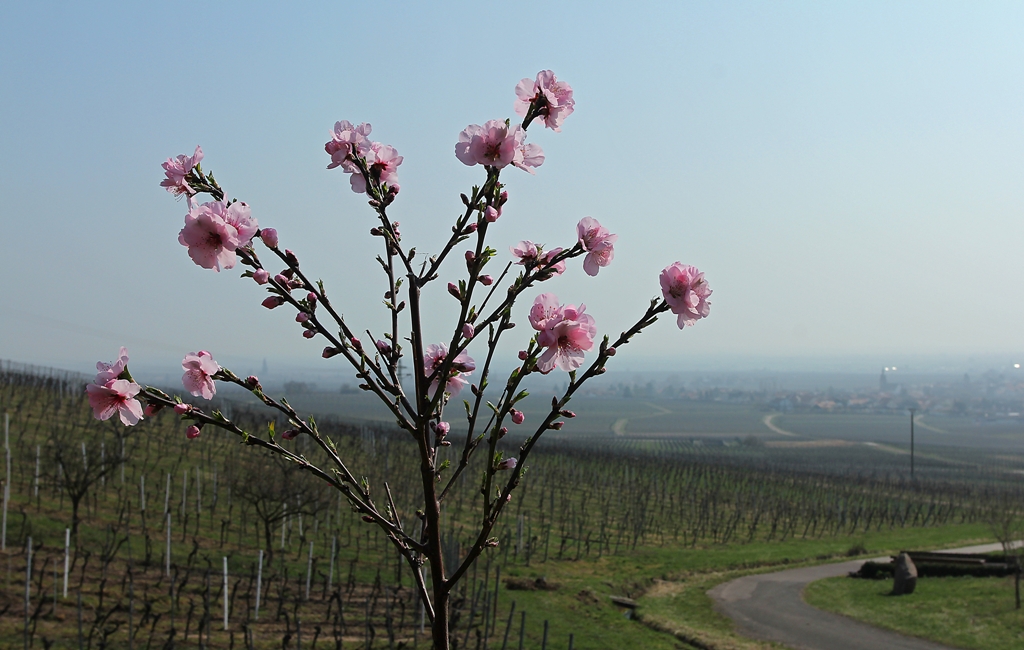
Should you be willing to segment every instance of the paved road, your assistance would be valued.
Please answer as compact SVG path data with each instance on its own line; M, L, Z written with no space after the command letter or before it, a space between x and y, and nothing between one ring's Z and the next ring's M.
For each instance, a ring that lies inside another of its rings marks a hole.
M740 633L753 638L778 642L799 650L950 650L947 646L899 634L814 608L802 601L802 593L807 584L817 580L844 575L859 568L867 560L856 560L841 563L801 568L765 574L746 576L717 586L708 593L716 602L716 610L731 618L735 622ZM1002 549L998 543L949 550L950 552L983 553Z

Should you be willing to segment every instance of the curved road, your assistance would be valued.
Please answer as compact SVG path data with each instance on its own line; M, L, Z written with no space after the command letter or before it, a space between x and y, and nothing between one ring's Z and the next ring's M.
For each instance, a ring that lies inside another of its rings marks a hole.
M741 634L758 639L778 642L800 650L950 650L947 646L881 629L835 614L814 608L803 601L802 593L807 584L820 579L841 576L858 569L867 559L794 569L771 573L746 576L717 586L708 592L715 602L716 610L732 619ZM947 550L946 552L983 553L1002 549L998 543Z

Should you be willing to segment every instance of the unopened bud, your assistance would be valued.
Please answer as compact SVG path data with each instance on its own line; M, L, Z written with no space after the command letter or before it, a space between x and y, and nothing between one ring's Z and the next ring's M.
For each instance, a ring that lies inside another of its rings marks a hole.
M316 336L316 331L312 329L306 329L303 333L303 337L310 339Z
M340 349L328 346L323 349L322 356L324 359L328 359L341 353Z
M381 340L377 340L375 344L379 352L385 355L390 354L391 350L391 346L387 341Z
M375 227L371 228L369 232L370 232L371 236L380 236L384 233L383 232L380 227Z
M265 228L261 230L260 236L265 245L271 248L277 248L279 241L277 230L273 228Z
M496 470L501 471L515 469L517 465L517 458L509 458L503 460L496 466Z
M265 269L258 269L253 272L253 278L257 284L262 285L266 284L269 280L269 272Z
M173 408L174 412L179 415L182 415L190 412L193 408L191 404L177 403Z
M556 430L560 430L564 424L564 422L562 421L556 421L548 425L548 428L551 429Z
M527 350L520 350L518 353L518 358L525 361L529 358L529 354Z
M486 221L490 223L497 221L500 216L501 212L493 207L489 206L485 210L484 216Z
M311 308L315 307L317 303L317 297L315 293L309 292L307 295L307 300Z
M201 431L200 427L196 425L191 425L186 430L186 437L189 439L193 439L199 436Z
M454 297L461 300L461 293L458 286L455 283L449 282L447 288L449 293Z
M574 418L577 416L576 415L573 411L565 409L560 411L559 410L559 414L564 417L569 418Z
M372 523L375 521L374 518L368 515L363 515L362 518L363 521L368 523Z
M150 417L154 415L163 409L163 405L158 403L150 403L145 406L144 412L144 416Z
M440 421L434 425L434 429L437 433L439 437L443 437L449 433L450 429L450 424L445 421Z
M284 297L278 296L270 296L260 303L266 308L269 309L273 309L282 305L285 301Z
M462 333L465 339L472 339L475 333L475 330L472 324L467 323L462 326Z
M465 253L465 259L467 264L471 265L475 261L476 257L474 251L468 249Z
M259 388L260 384L258 378L254 375L249 375L245 381L246 385L250 388Z
M350 337L350 341L353 348L360 351L362 350L361 342L358 338L354 337Z
M280 273L274 276L275 282L284 287L287 288L290 283L290 278Z
M508 432L508 431L507 427L501 427L499 430L498 435L499 439L504 437Z
M617 352L615 347L608 347L605 352L606 356L610 357L615 356L616 352Z
M285 252L285 258L290 267L298 267L299 263L294 253L290 250L286 249Z
M470 222L466 227L464 231L464 234L469 234L474 233L477 229L477 224L474 222Z
M514 409L510 409L510 415L512 420L514 424L519 425L523 423L525 419L525 414L521 411Z
M299 323L304 323L310 319L308 312L298 312L294 320Z
M478 278L479 282L485 286L490 286L494 281L492 276L488 275L483 275Z
M292 440L296 438L300 433L300 431L296 429L290 429L281 433L281 438L285 440Z

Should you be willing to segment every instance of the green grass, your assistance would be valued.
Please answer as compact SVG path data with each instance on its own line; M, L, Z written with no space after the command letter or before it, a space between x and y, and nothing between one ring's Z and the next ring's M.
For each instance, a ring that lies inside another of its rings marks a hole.
M986 578L956 577L919 579L915 592L908 596L895 597L888 595L891 590L891 581L858 580L846 578L834 578L812 583L804 593L805 600L814 606L910 635L931 639L949 645L978 650L1024 648L1024 610L1015 610L1013 578Z

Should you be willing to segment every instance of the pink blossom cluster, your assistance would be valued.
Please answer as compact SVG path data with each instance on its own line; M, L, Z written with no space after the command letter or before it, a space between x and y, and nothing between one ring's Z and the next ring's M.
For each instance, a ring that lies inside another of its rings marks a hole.
M559 82L552 70L545 70L538 73L534 80L527 78L522 79L515 89L517 99L513 107L517 115L526 117L532 104L535 108L536 118L543 122L546 127L559 132L566 117L574 111L573 89L565 82Z
M537 367L540 372L546 374L556 367L568 372L577 369L582 365L585 352L592 349L597 330L593 317L585 313L585 305L560 305L556 296L550 293L544 293L536 298L529 314L529 320L534 329L538 331L537 343L545 349L537 361Z
M596 276L601 268L609 265L614 257L614 244L619 236L611 233L596 220L591 217L585 217L577 224L578 242L588 253L584 260L584 271L591 276Z
M162 164L166 178L160 183L160 187L165 187L167 191L177 196L184 194L190 196L196 193L187 183L186 178L204 157L201 147L197 146L192 156L179 155L174 158L170 158Z
M677 324L680 329L694 325L697 320L707 317L710 310L710 303L708 299L712 293L702 273L696 267L676 262L662 270L660 277L660 282L664 298L672 313L677 315Z
M183 387L194 396L210 400L216 392L216 387L213 377L221 368L213 358L211 353L205 350L194 353L188 353L182 361L182 368L185 372L182 378Z
M248 246L258 229L258 223L251 215L250 207L244 202L213 201L192 207L185 218L185 224L179 234L179 243L188 248L188 254L195 264L207 269L221 270L234 268L236 261L236 249Z
M350 183L353 191L357 193L366 193L366 179L355 160L360 159L364 161L370 177L376 183L389 185L393 193L397 193L398 183L397 168L404 161L394 147L369 140L367 136L372 132L372 126L368 123L362 123L356 126L345 120L337 121L331 134L331 140L325 144L325 150L331 157L331 162L327 168L332 169L340 166L345 172L350 174Z
M461 389L469 383L465 378L475 370L475 361L463 350L452 361L450 374L446 382L445 391L454 396L459 393ZM449 355L449 350L444 343L428 345L424 352L424 376L428 378L440 368ZM430 386L430 395L436 394L438 388L440 377L435 376Z
M525 239L510 247L510 251L517 260L516 264L531 268L538 265L551 263L553 259L565 250L561 246L545 251L542 246ZM551 277L560 275L566 271L565 261L561 260L550 267Z
M133 426L143 418L143 408L136 396L142 388L129 378L120 378L127 368L128 356L126 347L121 347L117 361L111 363L97 362L98 371L93 384L87 385L86 390L89 403L97 420L107 420L117 413L125 426Z
M525 143L526 131L520 126L511 127L505 122L491 119L482 126L474 124L469 125L460 133L458 142L455 147L456 157L468 167L479 164L500 169L510 164L532 174L534 169L543 164L545 157L540 145Z

